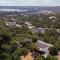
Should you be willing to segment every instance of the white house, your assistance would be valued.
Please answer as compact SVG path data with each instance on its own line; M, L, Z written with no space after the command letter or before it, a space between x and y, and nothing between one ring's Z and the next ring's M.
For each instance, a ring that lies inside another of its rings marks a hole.
M29 22L25 22L25 24L30 26L33 25Z
M10 21L6 21L6 26L13 27L19 27L17 28L21 27L21 25L16 23L17 22Z
M19 24L16 24L16 27L23 27Z
M47 17L52 20L52 19L56 19L56 16L49 16L51 17Z
M34 26L29 22L25 22L26 26L31 30L32 29L36 27Z
M60 29L56 29L57 32L60 33Z
M8 21L6 22L6 26L15 26L16 24L16 22L12 22Z
M45 56L43 57L47 58L49 54L49 48L54 46L51 44L49 44L45 42L38 40L36 44L37 45L37 49L40 51L42 51L46 53L41 56Z

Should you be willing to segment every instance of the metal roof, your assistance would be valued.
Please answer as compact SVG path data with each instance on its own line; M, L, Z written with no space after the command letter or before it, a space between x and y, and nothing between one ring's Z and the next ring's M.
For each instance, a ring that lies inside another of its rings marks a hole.
M39 40L37 42L37 46L41 48L52 47L53 47L53 45Z

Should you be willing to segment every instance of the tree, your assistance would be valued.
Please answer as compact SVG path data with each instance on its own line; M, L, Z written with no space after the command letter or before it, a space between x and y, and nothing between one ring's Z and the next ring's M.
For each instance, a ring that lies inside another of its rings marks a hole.
M55 47L58 49L60 49L60 35L57 39L56 44L55 42Z
M37 49L37 47L35 43L31 43L29 47L30 50Z
M9 53L5 52L0 55L0 60L12 60L12 57Z
M24 56L28 54L29 50L26 48L19 48L14 52L17 54L21 56L24 55Z
M11 35L7 34L7 33L4 33L4 32L0 33L0 58L1 60L5 60L5 57L6 59L9 60L9 58L11 58L11 57L9 57L10 56L9 53L6 53L6 51L5 48L3 46L4 44L9 44L10 41L11 41ZM7 54L5 55L5 54ZM6 55L8 55L6 56ZM7 56L9 56L7 57ZM11 59L10 60L11 60Z
M37 37L35 36L32 37L32 42L35 43L37 42Z
M37 60L45 60L42 56L38 56L34 59Z
M1 45L9 43L10 40L11 42L11 36L8 34L3 33L1 34L0 35L0 44L3 44Z
M57 49L54 47L53 47L48 50L50 50L50 54L53 56L57 55Z
M47 59L48 60L57 60L56 56L53 56L49 55Z

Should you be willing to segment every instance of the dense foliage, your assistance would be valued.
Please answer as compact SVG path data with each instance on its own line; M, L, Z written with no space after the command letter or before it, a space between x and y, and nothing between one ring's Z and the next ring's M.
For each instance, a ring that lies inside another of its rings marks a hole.
M53 55L55 55L57 51L56 50L56 49L60 49L60 33L57 32L56 29L60 29L60 13L59 15L57 14L53 16L56 16L56 18L54 22L53 19L49 19L48 17L52 15L46 15L48 16L44 15L23 15L9 16L4 16L6 17L3 16L1 21L0 22L0 60L19 60L19 58L21 55L25 55L28 54L29 51L33 49L36 49L37 48L35 44L37 41L38 39L39 41L39 39L49 43L53 44L55 48L51 48L50 51L51 54L48 58L47 60L55 60L57 59L53 56L50 56ZM27 21L31 22L34 26L39 27L46 28L50 28L48 29L45 29L46 31L46 33L45 34L37 33L39 34L34 33L34 34L28 29L24 23L25 22ZM16 19L16 22L20 24L21 25L23 26L21 28L13 27L9 27L5 25L7 24L5 24L7 20L7 18L9 22L12 18ZM35 60L46 60L40 56L37 56ZM30 41L26 41L28 40L24 41L24 39L27 39L25 38L30 39L32 40ZM22 47L20 46L22 43L23 46ZM5 18L4 20L2 19ZM48 30L50 29L51 29L52 30Z

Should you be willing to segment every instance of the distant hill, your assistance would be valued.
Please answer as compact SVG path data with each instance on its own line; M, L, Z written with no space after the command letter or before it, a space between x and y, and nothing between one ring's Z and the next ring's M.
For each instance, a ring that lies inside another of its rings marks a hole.
M31 13L36 14L34 13L39 14L40 14L40 12L45 10L46 11L52 11L56 13L60 13L60 6L52 6L54 7L48 6L0 6L0 16L9 15L14 14L27 13Z
M60 13L60 6L52 6L54 7L48 6L0 6L0 9L14 9L23 10L27 10L27 12L33 12L45 10L53 11L57 13Z

